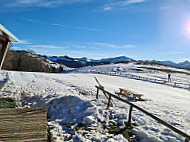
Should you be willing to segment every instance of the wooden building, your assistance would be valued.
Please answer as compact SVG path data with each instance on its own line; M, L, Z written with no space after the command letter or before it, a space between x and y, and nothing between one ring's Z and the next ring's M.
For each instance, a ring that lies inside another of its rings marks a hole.
M9 46L11 42L18 42L19 40L9 31L2 25L0 23L0 69L2 68L4 60L6 56Z

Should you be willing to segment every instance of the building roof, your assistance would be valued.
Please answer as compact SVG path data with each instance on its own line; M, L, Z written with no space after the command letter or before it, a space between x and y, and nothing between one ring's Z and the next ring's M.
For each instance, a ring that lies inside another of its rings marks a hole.
M12 42L17 42L20 40L17 38L9 31L2 25L0 23L0 35L6 38Z

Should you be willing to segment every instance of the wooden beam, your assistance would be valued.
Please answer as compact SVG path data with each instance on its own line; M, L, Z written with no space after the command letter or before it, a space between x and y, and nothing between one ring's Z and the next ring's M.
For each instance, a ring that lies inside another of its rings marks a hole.
M1 55L3 56L1 61L0 70L1 70L6 56L10 43L9 41L6 41L6 43L5 47L6 45L4 53Z
M0 40L1 40L5 42L6 40L6 38L0 35Z

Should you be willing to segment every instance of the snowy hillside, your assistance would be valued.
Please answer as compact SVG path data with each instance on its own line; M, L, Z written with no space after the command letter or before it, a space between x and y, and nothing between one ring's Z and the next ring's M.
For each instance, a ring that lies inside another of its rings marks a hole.
M183 62L179 63L175 63L171 61L163 61L151 60L153 61L145 60L139 60L137 61L131 58L125 56L121 56L109 58L103 58L98 60L92 59L86 58L88 57L77 58L73 58L66 56L49 56L48 58L53 61L59 63L63 64L69 67L79 68L80 67L87 66L91 66L104 64L119 63L135 62L140 63L157 64L165 65L168 66L181 68L190 69L190 62L188 61Z
M51 132L52 132L55 138L55 141L81 141L85 142L92 141L128 141L121 135L108 134L108 129L113 125L117 125L122 128L128 117L129 106L114 99L115 105L107 110L107 106L105 103L106 99L101 92L99 100L95 100L96 90L95 85L97 85L94 79L95 75L106 89L113 93L120 88L124 88L143 94L143 98L149 100L143 102L141 101L133 103L141 107L172 125L190 135L190 102L189 104L190 94L189 90L169 86L157 83L152 83L142 80L131 79L126 77L87 73L70 73L58 74L36 73L13 72L1 71L0 74L1 86L0 97L12 97L16 99L18 104L22 107L46 107L48 111L49 124L52 128ZM152 141L181 142L185 139L173 132L142 113L134 109L132 116L132 121L136 126L133 130L133 134L143 142ZM164 72L156 70L150 70L151 66L139 65L130 63L132 64L121 64L105 65L94 67L81 68L80 70L98 70L119 72L120 71L143 75L148 75L158 77L163 77L167 76ZM180 71L181 73L172 74L172 77L182 81L187 82L189 78L189 73L188 71L172 68L168 69L175 71ZM153 68L162 69L167 69L161 66L156 66ZM140 68L142 71L136 70ZM80 127L81 125L86 127Z
M126 74L135 75L143 77L148 77L154 79L156 79L167 80L168 74L170 71L171 75L172 82L176 82L190 84L190 71L188 70L175 68L173 67L168 67L160 65L143 65L136 63L121 64L123 63L119 64L117 64L103 65L90 67L84 67L69 71L72 72L96 72L102 73L100 72L107 73L120 73L125 75Z

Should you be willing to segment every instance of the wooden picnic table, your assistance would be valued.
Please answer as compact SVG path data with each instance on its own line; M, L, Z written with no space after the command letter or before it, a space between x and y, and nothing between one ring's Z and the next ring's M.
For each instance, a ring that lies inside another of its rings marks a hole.
M121 95L127 97L128 99L135 100L142 100L142 98L141 98L143 95L132 91L120 88L119 87L120 92L117 93L116 91L115 93L120 96Z

